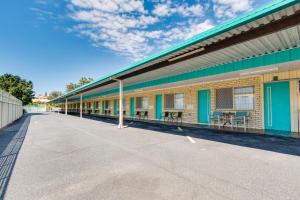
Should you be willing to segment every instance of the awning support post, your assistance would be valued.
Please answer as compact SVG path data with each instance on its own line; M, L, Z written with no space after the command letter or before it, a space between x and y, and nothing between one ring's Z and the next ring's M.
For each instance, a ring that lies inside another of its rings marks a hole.
M82 94L80 94L80 118L82 118L82 107L83 109L82 102Z
M65 106L65 115L69 114L68 113L68 101L66 97Z
M119 84L119 123L118 128L121 128L119 129L123 128L123 80L118 80Z

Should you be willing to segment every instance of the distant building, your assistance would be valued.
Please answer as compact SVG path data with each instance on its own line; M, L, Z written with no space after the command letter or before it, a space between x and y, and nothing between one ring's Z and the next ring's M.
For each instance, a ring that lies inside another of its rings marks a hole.
M33 104L34 103L46 103L50 101L49 98L49 96L40 95L35 97L32 99Z

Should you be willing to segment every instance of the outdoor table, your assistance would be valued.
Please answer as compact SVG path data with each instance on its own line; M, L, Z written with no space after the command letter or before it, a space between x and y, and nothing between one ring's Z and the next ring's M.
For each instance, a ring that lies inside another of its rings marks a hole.
M170 121L174 122L173 121L174 119L174 115L177 113L175 112L169 112L169 117Z
M228 124L232 125L231 119L232 115L233 117L235 113L231 112L223 112L224 119L224 123L223 126L227 126L225 125Z

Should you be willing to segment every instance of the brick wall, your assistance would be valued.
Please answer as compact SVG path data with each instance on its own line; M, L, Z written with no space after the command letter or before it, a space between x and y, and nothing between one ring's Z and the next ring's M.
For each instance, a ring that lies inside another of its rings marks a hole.
M164 94L173 93L184 93L184 102L185 106L183 110L172 110L175 111L183 111L183 122L192 123L198 123L198 90L209 89L211 90L211 110L214 111L216 106L215 101L216 95L216 89L221 88L234 87L255 86L255 109L250 111L249 110L251 117L249 123L249 127L256 128L263 128L263 96L262 98L263 90L263 77L249 77L249 78L230 80L208 83L203 83L198 85L177 87L175 88L168 88L157 90L148 91L140 92L136 92L128 93L124 94L125 102L125 107L126 113L125 117L130 117L130 97L137 97L148 96L148 107L149 119L155 119L155 95L159 94L163 94L163 105L164 103ZM89 102L100 101L100 111L102 111L102 100L110 100L110 109L112 114L114 113L113 108L113 100L118 98L117 94L113 96L86 100L83 102ZM226 111L236 111L231 109ZM164 106L163 107L163 111L165 111Z

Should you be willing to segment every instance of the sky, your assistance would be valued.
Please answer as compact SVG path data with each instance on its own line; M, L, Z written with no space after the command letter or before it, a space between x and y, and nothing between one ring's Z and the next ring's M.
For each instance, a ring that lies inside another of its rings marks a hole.
M237 16L272 1L270 0L164 0L53 0L2 0L0 8L0 74L11 73L33 81L36 95L42 94L53 91L65 91L66 83L77 82L83 76L95 79L117 71L143 58L160 51L178 42L189 38Z

